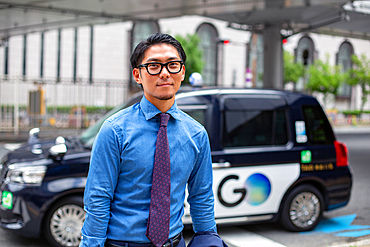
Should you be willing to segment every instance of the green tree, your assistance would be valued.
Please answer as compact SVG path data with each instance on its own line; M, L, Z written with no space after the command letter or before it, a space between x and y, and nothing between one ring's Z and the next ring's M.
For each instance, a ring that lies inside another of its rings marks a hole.
M326 106L328 97L331 94L337 96L339 87L346 79L346 73L342 72L341 68L338 66L331 66L329 63L329 55L327 55L327 59L324 63L322 60L316 60L313 65L310 66L308 70L308 80L306 88L312 91L319 92L324 94L324 103Z
M204 65L203 56L202 52L199 48L200 40L199 36L196 34L188 34L184 37L180 35L176 35L175 38L180 42L183 47L187 57L187 59L185 63L186 70L184 82L185 84L189 84L189 77L192 73L196 72L201 73Z
M286 51L285 50L283 54L284 66L284 83L286 83L293 82L295 86L296 84L299 79L300 78L304 76L304 67L302 63L298 63L294 61L294 55Z
M356 55L352 55L352 57L351 57L354 67L351 69L349 71L347 83L350 85L354 86L358 85L361 87L362 95L362 100L361 105L360 112L364 112L363 111L364 106L368 99L368 96L370 92L369 88L370 86L370 59L369 61L364 53L361 57L357 57Z

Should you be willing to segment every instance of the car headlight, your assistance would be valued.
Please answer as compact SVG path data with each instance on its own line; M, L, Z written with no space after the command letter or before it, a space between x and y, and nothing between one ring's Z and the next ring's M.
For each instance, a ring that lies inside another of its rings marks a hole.
M7 174L7 181L11 183L24 184L33 184L31 185L41 184L42 181L46 172L47 168L46 166L25 166L9 165L9 170Z

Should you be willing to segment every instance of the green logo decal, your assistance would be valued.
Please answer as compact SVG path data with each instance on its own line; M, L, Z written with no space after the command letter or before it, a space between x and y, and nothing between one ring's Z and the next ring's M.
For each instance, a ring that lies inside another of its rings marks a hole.
M301 151L301 162L304 163L310 163L312 159L311 151L309 150L305 150Z
M12 193L7 191L3 191L2 196L2 206L8 209L12 209L13 207L13 197Z

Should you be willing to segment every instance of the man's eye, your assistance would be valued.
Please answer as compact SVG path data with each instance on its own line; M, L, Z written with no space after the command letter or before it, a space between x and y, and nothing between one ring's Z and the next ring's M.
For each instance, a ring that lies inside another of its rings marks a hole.
M148 67L152 69L156 69L157 68L161 66L158 64L149 64Z
M179 65L179 63L177 62L172 62L174 63L169 63L169 66L175 68L173 67L178 67Z

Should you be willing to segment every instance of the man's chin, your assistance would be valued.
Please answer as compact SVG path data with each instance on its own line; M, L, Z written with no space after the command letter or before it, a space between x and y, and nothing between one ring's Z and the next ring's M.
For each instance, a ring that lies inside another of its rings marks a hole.
M173 95L163 95L159 96L156 96L157 99L162 100L169 100L173 98L175 96Z

